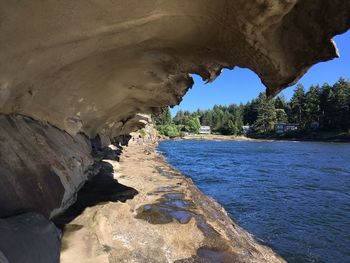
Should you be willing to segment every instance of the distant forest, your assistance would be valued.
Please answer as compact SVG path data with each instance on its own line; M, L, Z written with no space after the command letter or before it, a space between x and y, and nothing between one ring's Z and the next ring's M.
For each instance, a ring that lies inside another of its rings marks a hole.
M173 119L168 108L164 108L163 112L153 117L156 126L160 133L171 137L181 135L182 132L190 132L197 133L201 125L210 126L213 133L228 135L237 135L242 133L242 126L248 125L252 128L251 132L257 134L270 134L274 132L275 123L293 123L299 125L299 132L311 130L311 123L317 122L319 126L318 130L323 131L349 131L350 127L350 81L341 78L332 86L326 83L321 86L311 86L306 93L304 87L301 83L297 86L290 101L286 100L283 96L278 96L273 99L267 99L265 93L260 93L258 97L245 104L232 104L227 106L215 105L211 110L199 110L192 112L179 110Z

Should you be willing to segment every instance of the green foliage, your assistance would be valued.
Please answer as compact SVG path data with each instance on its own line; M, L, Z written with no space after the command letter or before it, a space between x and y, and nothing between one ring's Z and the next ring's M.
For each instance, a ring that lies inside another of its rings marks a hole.
M168 125L173 123L171 113L169 107L166 107L162 109L160 113L152 115L153 122L157 125Z
M189 119L188 126L188 130L194 133L198 133L201 125L200 124L199 118L197 117L193 117Z
M180 136L180 132L175 124L166 124L164 125L157 125L156 127L158 131L161 135L164 135L170 137L176 137Z
M291 118L292 122L301 124L303 128L303 124L305 124L304 116L305 110L304 111L305 101L305 93L304 88L300 83L294 91L293 97L292 97L290 102L291 108Z
M319 129L325 131L343 131L347 132L350 128L350 82L341 78L332 86L325 84L321 86L311 86L307 92L301 84L297 86L290 101L287 101L283 96L279 96L269 101L264 93L260 93L258 97L247 103L238 105L234 104L226 106L216 105L210 110L198 110L194 112L184 111L179 110L172 120L169 108L165 108L157 115L152 117L160 133L169 136L178 136L183 132L188 132L197 133L201 125L210 126L213 133L228 135L236 135L241 133L243 124L252 126L255 132L259 134L267 134L273 132L276 123L295 123L299 124L302 130L298 131L302 133L306 131L310 130L311 123L315 122L319 123Z
M153 122L154 122L159 133L159 134L164 135L170 137L175 137L180 136L180 132L177 125L174 124L172 119L171 114L169 107L167 107L163 109L162 108L161 112L152 116Z
M276 123L276 111L273 100L268 100L265 93L260 93L258 98L257 101L256 108L257 106L257 117L253 125L255 132L260 133L268 133L272 131L273 131L275 123Z

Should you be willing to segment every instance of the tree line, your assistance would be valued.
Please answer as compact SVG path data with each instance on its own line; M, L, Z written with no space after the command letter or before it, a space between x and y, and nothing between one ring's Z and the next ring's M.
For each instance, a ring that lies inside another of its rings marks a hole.
M244 104L233 104L226 106L220 105L216 105L210 110L198 110L193 112L179 110L173 119L172 117L169 108L165 108L162 113L152 117L160 133L169 136L179 136L183 132L190 132L197 133L201 125L210 126L213 133L228 135L233 135L242 134L242 126L251 126L251 133L260 134L270 134L274 132L275 124L280 123L289 123L298 124L299 132L311 130L311 123L317 123L317 129L321 131L349 131L350 127L350 81L341 78L333 85L326 84L311 86L306 93L304 86L299 84L294 91L292 98L288 101L282 96L278 96L273 99L268 99L265 93L260 93L258 97Z

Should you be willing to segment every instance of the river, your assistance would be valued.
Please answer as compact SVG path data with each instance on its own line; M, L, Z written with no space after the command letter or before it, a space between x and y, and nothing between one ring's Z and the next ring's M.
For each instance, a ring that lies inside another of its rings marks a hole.
M266 142L244 141L192 141L164 141L159 145L158 150L163 153L169 163L185 175L191 178L204 193L216 199L228 212L235 221L255 236L259 240L272 248L289 262L294 263L315 262L345 263L350 261L350 144L325 143L313 142Z

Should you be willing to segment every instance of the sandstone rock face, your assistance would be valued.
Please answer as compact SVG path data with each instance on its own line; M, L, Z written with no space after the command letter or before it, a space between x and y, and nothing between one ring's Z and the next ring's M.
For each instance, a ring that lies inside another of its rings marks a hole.
M83 131L92 137L100 132L115 136L128 131L122 127L138 112L152 112L164 106L177 104L193 82L189 73L199 74L204 80L213 81L223 68L246 67L256 72L268 88L268 93L273 94L298 80L312 64L336 57L337 53L331 38L350 27L350 2L342 0L316 0L312 1L296 0L233 0L161 1L155 0L141 1L137 0L121 1L100 0L22 1L3 0L0 4L0 61L0 113L18 113L48 122L71 134Z
M3 263L59 263L60 247L60 240L61 232L56 228L54 224L46 219L42 215L31 213L27 213L7 219L0 219L0 262Z
M75 194L86 179L93 161L88 137L93 138L97 135L122 138L125 143L129 138L127 134L142 127L147 117L136 114L156 112L162 107L177 104L193 83L191 74L199 74L204 80L213 81L224 68L232 69L236 66L249 68L256 72L267 87L268 94L272 95L298 80L312 64L337 57L337 52L331 37L344 32L350 27L350 1L338 0L231 0L194 0L190 1L134 0L123 1L111 0L71 0L24 1L2 0L0 4L0 202L0 218L24 212L36 211L50 218L66 208L75 200ZM212 253L201 249L199 254ZM100 145L109 143L107 138ZM0 253L0 259L7 257Z
M88 174L88 170L93 161L90 154L91 150L88 139L84 136L79 134L74 137L48 124L41 123L33 120L27 117L19 116L8 116L0 115L0 140L1 144L0 151L0 217L8 216L29 211L35 211L49 217L61 211L69 206L74 201L75 193L81 186L85 180Z

